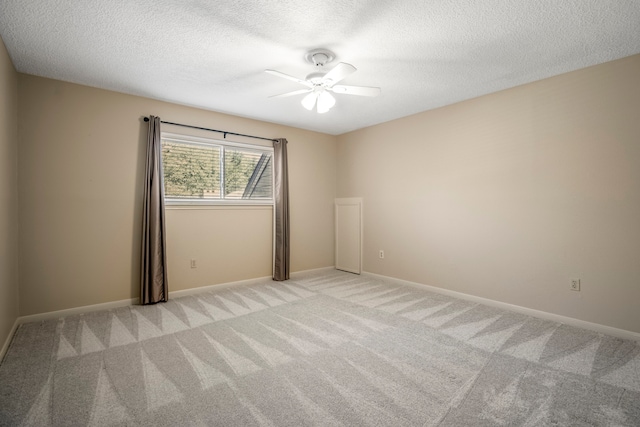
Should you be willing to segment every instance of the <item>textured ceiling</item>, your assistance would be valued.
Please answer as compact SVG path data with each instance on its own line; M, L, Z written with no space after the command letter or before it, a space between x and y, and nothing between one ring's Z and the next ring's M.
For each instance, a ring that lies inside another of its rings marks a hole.
M0 34L18 71L26 73L333 134L338 134L640 52L640 0L404 0L109 0L0 0ZM307 111L300 104L301 96L274 99L268 96L303 88L297 84L263 72L269 68L302 78L314 70L304 59L304 53L313 48L329 48L337 57L326 69L342 61L352 64L359 70L342 81L346 85L380 86L383 92L377 99L336 94L337 105L325 115Z

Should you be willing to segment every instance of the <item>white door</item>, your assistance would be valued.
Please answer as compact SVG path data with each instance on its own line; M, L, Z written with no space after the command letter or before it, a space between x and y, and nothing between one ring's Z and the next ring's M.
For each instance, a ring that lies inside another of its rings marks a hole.
M361 273L362 229L362 198L344 198L342 199L335 199L335 265L336 269L359 274Z

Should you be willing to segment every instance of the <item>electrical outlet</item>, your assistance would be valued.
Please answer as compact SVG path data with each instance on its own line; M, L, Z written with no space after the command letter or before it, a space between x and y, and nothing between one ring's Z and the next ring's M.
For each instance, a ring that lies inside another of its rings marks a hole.
M195 259L191 259L190 262L190 267L193 269L197 268L197 264Z
M575 279L571 279L570 286L570 290L575 291L580 291L580 279L574 278Z
M384 252L385 251L381 250L379 252L379 257L380 259L384 259Z

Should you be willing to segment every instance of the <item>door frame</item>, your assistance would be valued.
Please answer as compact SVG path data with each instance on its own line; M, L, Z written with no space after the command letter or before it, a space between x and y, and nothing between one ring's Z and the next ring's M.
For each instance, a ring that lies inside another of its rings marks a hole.
M334 243L335 248L334 267L339 270L358 274L362 274L363 255L362 257L363 243L363 211L362 207L363 203L363 198L336 198L334 201ZM338 210L339 206L357 206L359 215L359 231L358 229L359 237L358 245L359 253L358 271L354 271L349 269L339 268L338 263L339 254L338 241Z

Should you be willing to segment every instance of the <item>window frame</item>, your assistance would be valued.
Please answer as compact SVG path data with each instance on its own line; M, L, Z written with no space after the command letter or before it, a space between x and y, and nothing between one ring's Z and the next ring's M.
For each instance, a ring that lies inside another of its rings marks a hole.
M220 184L221 198L217 199L177 198L172 198L164 195L165 206L170 207L179 207L236 206L274 206L275 202L274 192L275 186L273 163L273 147L264 145L252 144L180 134L165 132L161 132L161 141L168 141L192 145L203 145L211 147L219 147L221 151L219 156L220 168ZM267 153L271 154L271 198L243 199L225 199L224 194L225 152L226 147L260 154ZM163 181L162 183L164 191L164 162L163 165Z

